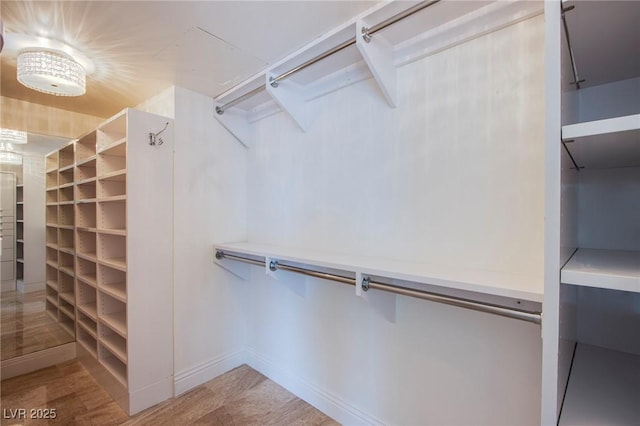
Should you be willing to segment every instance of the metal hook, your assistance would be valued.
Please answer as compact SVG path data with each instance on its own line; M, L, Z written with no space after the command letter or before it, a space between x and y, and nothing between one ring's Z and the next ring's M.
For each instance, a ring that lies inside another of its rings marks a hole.
M156 133L149 132L149 145L153 146L158 145L158 146L163 144L164 142L162 138L158 137L158 136L166 130L169 124L169 122L167 122L164 127L163 129Z

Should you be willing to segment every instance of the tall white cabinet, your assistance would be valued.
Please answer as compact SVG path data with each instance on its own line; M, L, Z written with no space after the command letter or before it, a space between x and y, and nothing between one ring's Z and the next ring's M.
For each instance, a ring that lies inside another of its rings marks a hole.
M79 357L130 416L173 395L173 282L172 278L173 230L173 161L172 120L127 108L75 142L75 257L77 336Z

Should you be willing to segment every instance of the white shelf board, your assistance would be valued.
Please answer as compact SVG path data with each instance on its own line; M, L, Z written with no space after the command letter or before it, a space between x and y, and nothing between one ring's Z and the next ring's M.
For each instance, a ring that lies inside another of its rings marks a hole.
M78 309L87 316L95 321L97 321L97 311L96 302L89 302L91 303L78 304Z
M124 303L128 302L127 301L126 286L126 282L120 282L118 283L100 284L100 288L104 293L109 295L119 300Z
M589 345L578 343L560 419L559 425L637 425L640 418L640 355L629 354Z
M121 361L126 364L127 360L126 341L116 334L101 336L100 340L103 345L107 349Z
M562 137L563 141L574 140L566 146L579 166L587 168L633 167L640 166L640 114L587 122L562 126Z
M409 262L391 259L370 257L321 251L312 249L280 247L271 245L242 242L243 243L213 244L216 249L234 253L265 257L279 260L353 272L360 272L367 275L410 281L415 283L439 286L454 289L536 302L542 302L543 296L542 283L534 277L504 273L497 271L464 268L460 266L454 267L419 262Z
M127 267L126 258L122 257L124 258L116 258L100 259L99 262L100 264L125 272L127 271Z
M579 249L561 270L561 283L636 292L640 292L640 252L634 251L602 250L596 249Z

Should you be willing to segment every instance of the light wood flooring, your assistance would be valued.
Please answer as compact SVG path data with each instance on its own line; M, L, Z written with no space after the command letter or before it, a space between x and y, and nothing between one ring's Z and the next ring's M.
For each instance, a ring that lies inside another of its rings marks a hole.
M7 291L1 293L0 320L0 359L4 360L31 353L74 341L74 337L57 323L50 315L45 312L45 290L25 293L15 291Z
M83 366L78 361L71 361L19 377L8 379L1 382L0 403L3 415L1 425L40 425L49 424L72 425L152 425L157 426L216 425L337 425L333 420L246 365L241 366L178 397L157 405L130 418L120 408L97 383ZM29 409L47 408L56 410L56 420L29 419ZM27 419L10 419L12 411L21 408L27 409Z

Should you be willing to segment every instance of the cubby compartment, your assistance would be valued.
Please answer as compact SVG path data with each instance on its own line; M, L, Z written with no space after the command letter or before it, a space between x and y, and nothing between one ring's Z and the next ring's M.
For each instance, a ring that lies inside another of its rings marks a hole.
M120 173L126 170L126 142L122 141L121 143L114 145L99 153L97 157L97 174L98 178Z
M45 165L47 173L48 172L58 168L58 150L47 155L45 161L46 161L46 165Z
M95 157L90 159L83 162L79 162L76 167L76 182L84 182L84 181L96 178L96 161Z
M56 266L52 266L51 264L47 264L46 267L46 282L47 288L51 288L57 291L58 285L58 271Z
M24 280L24 264L22 261L18 261L16 265L16 276L17 280Z
M119 334L114 331L104 323L101 323L99 327L99 340L101 344L102 344L123 363L127 363L127 343L126 339Z
M76 202L80 202L84 200L92 200L96 198L96 184L95 179L91 181L77 184L76 187Z
M99 290L98 299L99 309L98 314L99 320L107 325L116 332L126 339L127 333L127 327L126 304L123 302Z
M62 229L58 229L58 247L60 251L65 251L69 253L72 253L74 249L74 231L71 229L60 228Z
M87 259L96 260L96 232L77 230L76 253L77 255Z
M46 247L46 262L50 264L53 264L57 265L58 255L58 251L54 248L50 247Z
M63 170L60 170L58 176L58 186L62 186L69 185L74 183L74 167L70 167Z
M97 130L97 151L99 152L119 141L120 141L126 138L126 122L127 118L125 113L121 113L102 125Z
M97 320L94 314L93 318L85 314L81 309L79 303L78 307L76 320L77 319L78 324L82 326L81 328L87 331L93 337L97 338ZM95 300L94 302L94 311L95 309Z
M57 227L53 226L47 225L46 230L46 245L55 248L59 247L58 246L58 238Z
M59 252L59 257L58 266L58 270L72 277L74 276L74 256L71 254L63 252Z
M57 301L58 300L54 301L53 297L47 296L45 304L45 308L48 315L52 318L54 322L58 322L58 314Z
M46 205L50 205L54 204L58 202L58 196L57 189L47 189L46 192Z
M74 188L72 184L63 187L59 187L58 192L58 203L73 203L74 201Z
M78 316L78 322L82 325L77 328L77 341L81 344L83 348L89 352L92 356L97 357L97 341L95 337L97 334L94 330L93 335L89 332L89 328L83 320L92 321L81 313L80 312ZM95 322L94 327L95 329Z
M75 313L72 306L71 306L61 299L61 304L58 309L59 309L58 324L68 333L73 337L75 337Z
M76 163L81 163L95 156L96 154L96 131L93 131L83 136L76 141Z
M126 263L126 236L106 234L99 234L98 237L99 242L98 251L98 256L101 263L122 271L126 271L127 264Z
M59 273L58 278L58 292L60 296L65 295L67 296L65 298L73 300L74 298L74 277L68 274L64 273ZM71 304L75 304L75 301L70 301Z
M67 226L74 227L74 205L58 205L58 222L59 226Z
M17 185L16 188L16 202L19 203L23 203L24 201L24 186L22 185Z
M76 274L78 278L94 286L98 285L97 284L96 275L96 263L90 260L84 259L81 257L77 257L77 263Z
M76 206L76 226L80 228L96 228L96 202L79 202Z
M125 387L127 387L127 365L117 358L107 347L102 344L99 344L99 352L98 356L99 360L104 367Z
M58 151L58 168L60 169L74 165L75 161L74 150L75 147L74 144L69 144L63 148Z
M78 279L77 282L77 300L78 310L82 312L94 321L98 320L97 319L97 295L96 288Z
M126 201L122 200L120 201L98 202L98 228L102 230L120 231L124 232L126 229Z
M57 306L58 304L58 295L57 284L54 283L54 285L51 285L47 284L45 292L46 294L46 299L51 301L51 302Z
M16 257L18 261L24 260L24 243L20 242L17 242L16 247Z
M105 198L118 197L122 197L126 196L126 174L127 173L123 172L119 174L113 174L106 178L102 178L98 180L98 198L104 199Z
M68 302L66 298L60 297L59 300L59 305L58 307L61 312L63 312L72 322L75 318L75 310L74 306L70 303Z
M16 205L16 220L20 221L23 220L24 220L24 205L21 203Z
M101 291L125 303L127 299L127 285L126 272L108 266L103 264L98 265L99 273L98 281Z
M57 225L58 221L58 206L56 205L50 205L46 206L46 223L50 225Z
M52 170L46 173L46 189L52 189L57 188L58 184L58 174L57 170Z
M24 224L22 223L18 223L16 229L16 240L24 240Z

